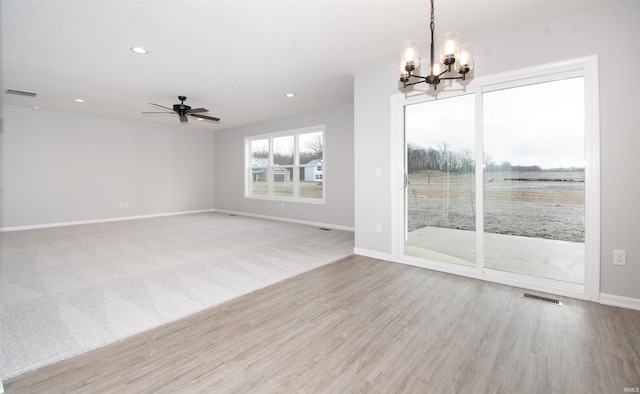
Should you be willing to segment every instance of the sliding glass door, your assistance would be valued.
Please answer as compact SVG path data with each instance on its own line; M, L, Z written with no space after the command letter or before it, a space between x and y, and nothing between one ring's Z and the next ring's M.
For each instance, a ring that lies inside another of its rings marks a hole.
M503 282L527 283L584 292L589 270L586 260L597 262L599 223L598 189L589 186L594 179L599 186L596 164L598 148L597 117L588 111L597 111L597 84L587 80L581 67L486 84L444 97L424 94L400 101L398 113L402 130L402 158L404 177L402 212L403 231L401 257L411 263L477 276L489 276ZM596 101L585 87L596 91Z
M407 175L406 202L406 229L405 254L412 256L463 265L475 266L476 261L475 232L476 228L475 169L475 112L474 95L463 95L451 98L414 104L405 106L405 171Z
M584 81L581 77L488 91L483 93L484 202L484 266L490 269L579 284L584 284L585 237Z

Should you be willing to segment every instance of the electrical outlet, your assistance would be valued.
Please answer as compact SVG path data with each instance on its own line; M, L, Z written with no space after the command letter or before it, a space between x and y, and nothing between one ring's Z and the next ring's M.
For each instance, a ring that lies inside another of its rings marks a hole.
M624 250L614 250L613 253L613 264L616 265L620 265L625 266L626 264L626 251Z
M380 223L376 223L376 232L381 233L382 231L382 224Z

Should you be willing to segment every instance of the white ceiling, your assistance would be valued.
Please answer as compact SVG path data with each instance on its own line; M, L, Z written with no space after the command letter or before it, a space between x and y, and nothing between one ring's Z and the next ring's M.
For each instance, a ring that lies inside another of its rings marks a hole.
M353 74L369 65L386 63L398 56L401 42L412 39L428 42L429 1L308 1L100 0L1 0L1 41L2 99L3 103L156 122L179 124L177 117L141 115L141 111L154 111L149 102L170 106L178 102L177 95L187 95L186 105L209 108L209 115L222 118L220 124L192 121L189 127L205 127L216 130L336 105L353 100ZM463 42L493 35L621 0L436 0L436 34L451 30L460 30ZM7 88L37 92L36 98L4 94ZM139 44L151 52L145 55L136 55L128 49ZM297 97L290 99L284 96L293 91ZM75 103L74 98L84 98L84 103Z

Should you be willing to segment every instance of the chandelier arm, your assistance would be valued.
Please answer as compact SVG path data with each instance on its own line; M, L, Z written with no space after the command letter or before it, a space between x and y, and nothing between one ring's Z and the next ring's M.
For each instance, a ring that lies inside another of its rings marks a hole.
M406 87L422 83L427 82L423 80L421 81L419 81L411 83L404 83L404 87Z

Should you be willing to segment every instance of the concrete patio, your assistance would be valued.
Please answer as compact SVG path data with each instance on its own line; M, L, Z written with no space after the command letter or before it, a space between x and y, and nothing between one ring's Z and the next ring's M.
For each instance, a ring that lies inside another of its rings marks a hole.
M508 235L485 233L484 238L484 267L507 272L579 284L584 284L584 265L585 247L584 243L563 241ZM405 243L405 255L468 266L476 266L476 232L434 227L425 227L409 233L408 239Z

